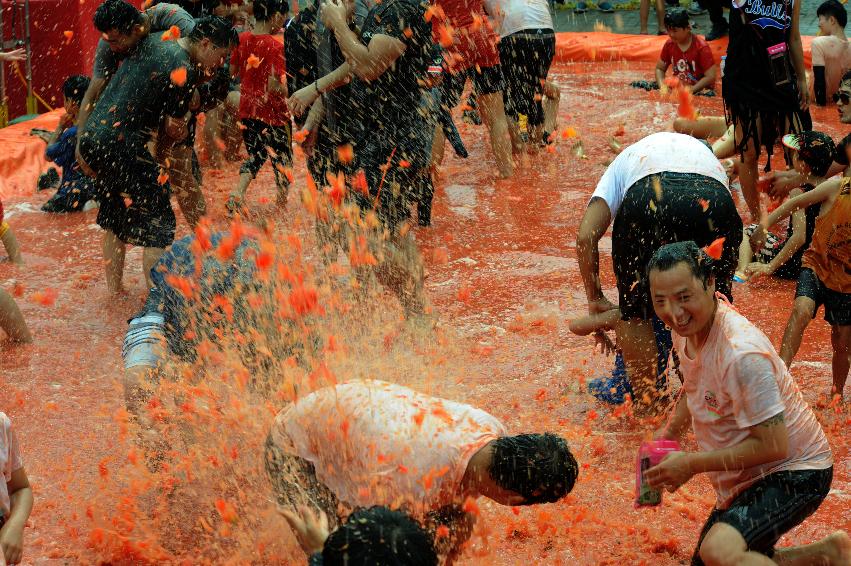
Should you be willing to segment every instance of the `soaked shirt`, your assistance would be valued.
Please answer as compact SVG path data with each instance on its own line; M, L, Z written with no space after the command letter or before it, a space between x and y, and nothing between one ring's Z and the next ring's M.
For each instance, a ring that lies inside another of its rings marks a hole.
M394 507L406 505L415 512L422 512L459 502L468 494L460 493L460 485L471 457L489 442L506 434L505 427L492 415L471 406L430 396L399 385L373 380L350 382L318 390L300 399L280 412L272 428L272 439L284 453L301 457L314 465L318 479L330 488L340 500L354 506L388 505Z
M768 338L754 325L730 306L723 298L719 298L716 314L706 341L694 358L687 356L686 339L672 331L673 344L679 354L684 389L695 435L700 450L707 452L735 446L749 437L751 428L783 412L788 434L788 454L786 458L747 469L707 473L716 493L716 508L726 509L735 497L756 481L769 474L784 471L828 469L833 463L831 450L826 437L812 410L804 400L797 385Z
M616 217L628 189L639 180L650 175L662 172L691 173L713 178L729 189L729 179L722 165L712 152L703 142L688 135L665 132L660 132L646 137L625 148L608 167L598 183L592 198L601 198L608 204L612 218Z
M182 117L188 112L193 90L198 74L190 60L189 54L174 41L164 41L157 35L150 35L141 41L134 52L118 70L107 86L91 113L82 136L83 140L89 139L88 143L81 143L81 150L90 149L84 157L96 172L102 169L116 166L116 162L110 157L117 151L128 153L147 150L141 149L158 129L165 116ZM181 87L171 80L171 73L181 68L186 71L186 80Z
M802 260L802 267L812 269L825 286L834 291L842 293L851 293L851 177L844 177L841 182L839 193L830 209L815 220L815 228L810 246L804 254Z
M9 516L11 504L7 484L12 478L12 473L24 467L18 441L12 428L11 421L5 413L0 412L0 469L2 469L3 477L4 481L0 482L0 519Z

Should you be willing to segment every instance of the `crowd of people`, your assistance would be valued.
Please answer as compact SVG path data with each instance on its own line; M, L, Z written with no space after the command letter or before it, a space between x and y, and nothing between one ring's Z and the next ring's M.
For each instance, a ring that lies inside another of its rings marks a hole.
M54 131L33 131L47 143L46 156L63 171L39 180L39 188L57 190L42 209L49 214L98 209L107 290L121 294L127 244L143 248L142 267L149 293L142 310L131 318L122 349L126 408L142 432L139 441L157 451L157 428L143 409L162 370L175 360L194 360L200 343L252 336L242 362L254 372L268 371L274 358L304 363L311 338L274 340L289 331L274 313L256 309L255 297L275 293L275 281L257 273L268 230L235 222L229 230L210 233L195 141L199 115L205 114L204 128L224 138L238 130L248 152L226 206L229 215L243 213L250 185L268 160L273 170L279 209L286 209L293 176L293 143L300 143L313 184L328 187L315 225L326 263L355 227L365 230L372 275L397 296L407 319L415 325L434 316L423 288L423 263L411 232L412 221L428 227L437 173L448 140L459 155L467 154L450 115L470 81L478 112L489 134L496 177L512 177L526 154L552 143L560 93L547 76L556 51L552 19L546 0L439 0L427 5L414 0L318 0L292 16L284 0L258 0L236 6L213 2L159 3L141 10L122 0L104 0L93 17L99 40L91 78L71 75L64 83L65 113ZM808 105L835 102L842 124L851 124L851 76L842 3L826 0L817 11L824 36L813 42L813 84L807 83L799 28L800 2L772 2L770 9L732 0L729 23L714 31L731 36L724 65L717 65L705 40L692 32L686 10L669 10L660 22L669 36L656 67L656 83L638 86L713 95L720 75L726 116L678 120L671 131L652 134L621 150L597 183L577 230L576 247L589 312L569 325L617 354L615 372L590 384L590 393L611 406L630 402L637 413L663 413L674 394L669 417L654 438L676 440L692 429L698 449L674 452L645 472L649 487L674 491L699 474L707 474L718 497L695 548L692 564L851 564L851 539L842 530L806 546L774 548L781 537L816 511L830 491L834 462L828 439L789 371L809 323L823 304L833 347L831 395L842 401L851 359L851 189L849 137L839 143L813 128ZM264 459L271 493L311 564L452 564L464 553L482 497L510 506L554 503L572 492L580 467L565 438L551 432L511 434L497 418L475 407L378 380L353 380L315 389L280 408L266 440ZM11 421L0 412L0 564L19 564L33 497ZM796 279L797 288L779 354L759 329L732 307L734 289L764 275ZM13 342L34 339L12 296L0 289L0 327ZM600 277L600 241L610 228L618 303L605 297ZM24 261L0 203L0 236L11 262ZM758 162L780 147L790 167L759 179ZM213 324L196 316L216 309L225 293L238 299ZM193 232L177 240L172 195ZM762 208L759 188L784 202L768 215ZM737 176L745 206L743 220L731 186ZM785 232L771 227L791 216Z

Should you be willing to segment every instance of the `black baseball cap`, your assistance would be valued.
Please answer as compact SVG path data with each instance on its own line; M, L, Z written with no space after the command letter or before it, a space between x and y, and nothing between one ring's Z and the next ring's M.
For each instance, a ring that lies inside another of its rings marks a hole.
M799 157L811 170L813 174L820 177L825 175L836 157L836 147L831 137L823 133L815 131L805 131L795 134L788 134L782 137L782 141L785 146L798 152Z

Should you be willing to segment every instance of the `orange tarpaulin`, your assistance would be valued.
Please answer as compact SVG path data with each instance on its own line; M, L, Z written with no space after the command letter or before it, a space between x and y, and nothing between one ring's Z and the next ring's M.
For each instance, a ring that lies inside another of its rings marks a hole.
M560 62L621 60L654 63L658 62L662 47L668 36L633 35L604 32L564 32L556 34L556 61ZM727 37L709 43L716 61L720 62L720 57L726 54L728 43ZM805 68L811 69L811 47L812 37L802 37Z
M64 110L60 109L40 116L32 120L0 129L0 199L31 194L35 192L38 176L47 169L45 154L46 145L41 139L30 135L30 129L39 128L54 131Z

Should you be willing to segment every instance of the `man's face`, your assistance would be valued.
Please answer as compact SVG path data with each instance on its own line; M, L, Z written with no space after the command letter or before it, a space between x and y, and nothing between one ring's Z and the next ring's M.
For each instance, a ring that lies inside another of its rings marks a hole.
M195 63L201 66L204 71L208 74L223 66L230 53L230 47L216 47L209 39L205 38L200 41L199 47L196 53Z
M823 15L818 15L818 28L822 35L828 35L831 33L832 27L830 24L830 18Z
M136 28L135 26L133 31L128 34L124 34L114 29L102 34L102 38L108 45L111 51L118 54L126 54L139 42L140 34L135 32Z
M670 38L674 41L678 43L684 43L687 41L690 34L690 28L688 27L683 28L675 27L667 27L666 30Z
M649 275L652 299L657 316L668 326L680 336L689 337L708 329L714 312L714 279L711 278L705 289L703 284L692 272L688 264L681 262L666 271L652 270Z
M840 121L844 124L851 124L851 81L845 81L841 83L836 95L838 96L837 105Z

